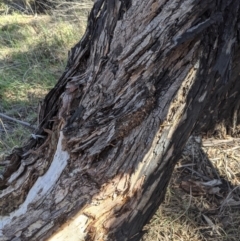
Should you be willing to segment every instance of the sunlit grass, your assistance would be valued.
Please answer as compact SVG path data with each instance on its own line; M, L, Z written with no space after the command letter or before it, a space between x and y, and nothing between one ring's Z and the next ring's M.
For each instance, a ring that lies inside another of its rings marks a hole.
M239 206L240 196L240 177L239 173L240 163L240 142L236 140L231 145L227 145L206 147L190 145L185 149L180 161L177 165L172 176L171 181L166 193L165 200L158 209L149 223L145 227L146 233L143 237L142 241L180 241L184 240L191 241L240 241L240 232L239 228L240 222L240 210ZM222 184L217 186L214 195L211 190L215 189L206 189L203 193L201 188L195 183L201 183L202 179L200 178L199 173L210 181L216 180L211 172L216 172L220 174L220 179ZM187 191L182 188L182 181L189 183L191 189ZM187 164L192 166L188 169Z
M55 84L63 72L67 61L68 50L78 42L85 30L86 20L86 13L85 15L85 21L82 15L80 21L67 21L63 17L43 16L29 16L15 13L10 15L0 15L0 112L9 115L14 118L27 121L33 125L36 121L38 103ZM0 152L5 152L10 150L14 147L22 144L23 141L29 137L30 131L23 127L2 119L0 125Z

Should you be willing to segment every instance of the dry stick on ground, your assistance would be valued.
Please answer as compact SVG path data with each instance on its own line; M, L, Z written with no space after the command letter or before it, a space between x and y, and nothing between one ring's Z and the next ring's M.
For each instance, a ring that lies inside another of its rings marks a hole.
M202 144L203 144L203 147L220 146L218 145L228 144L232 144L240 141L240 138L230 138L226 139L210 139L204 140Z
M14 118L8 116L4 114L0 113L0 117L13 121L18 123L30 129L36 129L36 127L26 122L18 120Z

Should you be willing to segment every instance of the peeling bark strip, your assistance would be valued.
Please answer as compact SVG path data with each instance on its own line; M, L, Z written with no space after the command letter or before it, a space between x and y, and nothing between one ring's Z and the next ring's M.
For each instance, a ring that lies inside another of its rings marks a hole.
M203 113L208 113L213 106L208 101L215 99L215 103L222 103L223 97L217 98L217 92L226 96L231 93L231 103L239 103L240 94L233 94L231 86L235 86L236 78L230 78L233 57L240 24L239 1L235 0L224 1L190 0L157 0L127 1L113 0L109 1L97 0L90 14L86 32L82 40L70 51L68 63L65 71L54 88L46 97L40 108L39 117L39 128L36 134L45 136L44 140L30 140L28 145L10 156L0 182L0 209L1 215L0 230L0 240L78 240L140 240L142 228L162 201L174 166L183 147L197 122L201 122ZM236 117L240 111L235 108Z

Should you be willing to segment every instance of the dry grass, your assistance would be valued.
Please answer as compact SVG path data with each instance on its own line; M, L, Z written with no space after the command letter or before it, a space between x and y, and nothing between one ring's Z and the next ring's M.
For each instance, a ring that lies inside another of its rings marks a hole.
M192 137L188 143L184 151L181 159L176 167L168 189L165 201L160 207L150 222L145 228L146 232L142 240L147 241L181 241L185 240L192 241L240 241L240 185L240 139L226 139L221 141L212 139L203 140L203 147L199 141L201 139Z

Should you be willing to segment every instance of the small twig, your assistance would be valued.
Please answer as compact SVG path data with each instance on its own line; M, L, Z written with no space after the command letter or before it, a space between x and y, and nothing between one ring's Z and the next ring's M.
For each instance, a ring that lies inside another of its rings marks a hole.
M36 129L36 126L34 126L26 122L18 120L14 118L8 116L4 114L0 113L0 117L13 121L18 123L28 128L32 129Z
M192 186L190 186L190 192L189 196L190 196L188 205L184 212L179 216L170 223L172 223L176 222L178 220L187 213L191 205L192 199Z
M0 122L4 130L6 135L8 136L8 133L4 125L4 124L0 118Z
M215 139L211 139L203 140L202 145L203 143L203 147L219 146L220 145L226 144L230 144L234 142L239 142L240 140L240 138L230 138L228 139L220 139L222 140Z
M177 169L191 166L195 166L197 164L193 163L191 164L187 164L176 167Z

